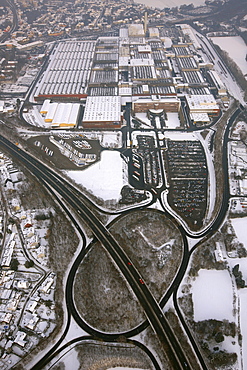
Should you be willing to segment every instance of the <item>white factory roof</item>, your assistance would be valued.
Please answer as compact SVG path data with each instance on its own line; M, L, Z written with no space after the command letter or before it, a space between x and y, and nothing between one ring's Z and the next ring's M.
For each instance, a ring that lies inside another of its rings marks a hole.
M120 28L119 33L119 37L122 38L128 38L128 28Z
M27 44L21 45L19 44L16 46L18 50L27 50L32 48L37 47L43 46L44 42L42 41L35 41Z
M226 91L227 91L225 86L222 81L219 75L216 71L212 70L210 71L209 72L209 73L211 76L218 90L219 95L226 95Z
M129 62L130 58L125 56L121 56L123 57L119 57L119 66L129 66Z
M144 36L144 29L143 24L139 24L141 23L137 24L130 24L128 28L129 35L130 37L137 36Z
M207 113L191 113L190 115L191 119L195 122L210 122L210 119Z
M49 99L45 99L41 108L40 113L43 114L47 114L49 108L50 102L50 100Z
M151 53L151 46L149 45L138 45L138 52L141 53Z
M155 95L151 95L151 99L150 97L132 97L132 102L135 103L142 103L144 104L152 102L163 102L172 103L176 103L180 101L177 97L178 96L165 96Z
M121 119L121 100L120 96L91 96L87 98L83 119L83 122L101 122L108 121L115 122L113 121L119 122Z
M133 66L153 66L154 64L154 60L151 58L143 58L145 59L138 58L134 58L130 60L130 65Z
M49 107L47 114L45 118L45 122L52 122L53 119L55 115L57 107L58 107L58 103L51 103L50 102Z
M159 29L155 27L149 27L149 33L150 37L159 37Z
M198 49L202 48L201 47L201 45L195 35L191 26L187 24L179 24L179 26L184 34L190 35L189 36L190 38L193 43L194 46Z
M68 124L71 125L76 125L77 123L80 106L80 104L76 104L76 103L72 105L72 107L68 121Z
M59 103L61 104L58 104L53 120L52 119L53 124L60 124L65 123L66 110L71 110L71 103L69 104L63 103ZM69 106L69 108L68 109L65 107ZM68 117L67 118L68 120Z
M132 94L132 88L130 87L120 87L119 90L119 95L122 96L131 96Z
M66 126L75 126L77 123L80 106L80 104L78 103L50 103L48 109L47 113L44 120L52 124L52 126L61 126L59 127Z
M185 95L187 101L189 106L189 109L193 111L194 110L200 110L215 109L219 109L219 107L213 95L211 94L207 95Z

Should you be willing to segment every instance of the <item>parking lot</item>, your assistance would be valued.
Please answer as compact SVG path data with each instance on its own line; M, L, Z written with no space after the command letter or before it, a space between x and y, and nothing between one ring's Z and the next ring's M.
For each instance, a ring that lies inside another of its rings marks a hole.
M207 191L208 173L205 155L200 142L196 141L176 141L168 140L167 143L168 151L165 152L165 163L167 164L168 172L168 179L170 187L168 198L169 203L174 210L185 219L191 228L198 228L202 226L202 221L205 215L207 204Z
M160 166L158 154L157 150L155 147L155 142L153 136L143 135L138 135L137 137L138 145L138 149L136 154L132 154L132 159L130 167L130 171L132 172L132 178L140 185L142 184L145 188L148 184L148 187L156 187L160 185L161 179Z

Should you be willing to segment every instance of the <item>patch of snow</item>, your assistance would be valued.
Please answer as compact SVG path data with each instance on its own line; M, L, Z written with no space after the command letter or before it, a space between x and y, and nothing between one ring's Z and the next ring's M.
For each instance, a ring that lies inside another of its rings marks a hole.
M240 323L242 338L242 355L243 365L243 369L246 369L247 367L247 322L246 317L247 297L247 289L245 288L240 290L239 289L240 309Z
M180 122L179 118L178 113L174 113L170 112L171 113L167 113L167 117L168 119L165 123L168 128L172 128L174 129L180 127Z
M193 284L193 290L192 295L194 306L194 321L200 321L210 319L221 320L221 321L225 319L231 322L233 321L233 293L231 287L232 285L230 276L227 270L205 270L203 269L199 271L199 275Z
M135 117L136 115L136 119L137 118L151 127L151 123L148 117L147 118L147 113L143 113L139 112L141 113L136 113Z
M89 190L91 190L94 195L101 198L105 200L116 199L117 201L120 197L120 193L122 188L124 184L123 177L123 165L121 157L119 152L115 151L103 151L101 154L101 160L87 168L82 171L66 171L67 175L73 179L77 183L82 185Z
M243 243L244 246L247 250L247 242L246 233L247 217L242 217L244 218L235 218L231 219L231 222L234 229L239 242Z
M214 43L220 46L221 49L225 50L234 61L239 67L241 70L243 74L247 74L247 63L245 59L247 51L247 47L243 39L239 36L229 36L225 37L213 37L211 38Z
M165 132L165 137L171 139L171 140L192 141L198 140L194 133L178 132Z

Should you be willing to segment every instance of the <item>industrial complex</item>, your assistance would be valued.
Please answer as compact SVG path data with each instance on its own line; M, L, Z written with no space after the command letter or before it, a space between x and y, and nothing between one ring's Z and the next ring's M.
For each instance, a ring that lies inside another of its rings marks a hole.
M95 40L74 40L55 43L48 58L46 67L34 90L34 100L43 104L39 113L43 116L44 126L50 128L71 128L76 127L108 129L122 128L123 122L123 111L126 103L131 103L133 115L154 110L161 110L165 113L177 112L181 120L189 117L189 121L197 125L208 123L213 117L217 117L221 109L216 101L216 96L227 100L227 91L217 73L212 70L213 65L206 54L197 52L202 46L194 40L193 30L187 25L178 26L178 33L183 36L178 38L165 37L159 28L147 28L146 23L129 25L119 29L119 37L99 37Z

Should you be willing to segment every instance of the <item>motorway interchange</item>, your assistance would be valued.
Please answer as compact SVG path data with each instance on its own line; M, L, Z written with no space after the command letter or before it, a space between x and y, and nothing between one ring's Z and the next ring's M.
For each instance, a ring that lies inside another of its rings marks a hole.
M202 221L206 213L208 171L204 151L198 141L192 142L165 140L162 148L158 135L157 127L153 121L152 134L137 135L138 149L127 147L127 140L123 140L124 144L120 151L129 159L130 184L139 189L143 189L150 193L150 200L136 207L141 209L149 207L160 202L164 213L176 226L181 234L183 241L183 254L179 268L174 275L173 281L158 303L149 287L148 280L141 275L139 270L113 236L107 226L102 223L96 215L105 211L94 204L85 196L54 171L2 136L0 138L1 145L15 158L21 162L49 189L68 215L83 240L83 248L74 262L69 272L66 284L65 298L68 312L66 326L57 343L47 351L42 353L32 367L35 370L42 369L47 365L52 366L61 355L73 344L84 340L93 339L114 343L119 340L120 334L107 334L96 330L87 325L79 314L74 302L73 287L76 272L87 251L87 247L81 221L86 222L97 240L103 244L127 281L144 310L147 320L124 336L127 343L132 337L150 325L159 339L161 347L167 356L168 368L181 369L191 369L198 368L207 369L207 365L195 340L177 304L177 291L185 274L193 252L203 241L207 240L218 230L226 214L230 197L228 180L227 155L227 144L229 136L229 131L234 121L241 112L242 107L238 107L227 122L223 140L223 157L224 189L221 205L218 212L211 223L202 228ZM166 304L172 296L174 306L194 354L195 364L181 344L177 333L173 331L163 311ZM69 330L72 318L84 331L88 333L88 337L78 337L66 343L66 336ZM142 350L149 356L155 369L163 370L162 364L147 347L142 346ZM135 130L131 129L130 114L130 109L127 105L126 114L127 127L123 128L123 137L127 129L130 139ZM193 239L193 248L189 249L189 240ZM161 130L165 129L163 120L160 120ZM163 196L164 193L168 194L166 203ZM199 219L201 223L195 225L194 221ZM141 346L141 344L133 341L134 345ZM211 45L205 45L209 51ZM199 170L195 170L195 161ZM138 69L134 72L139 73Z
M100 222L91 209L92 204L85 196L81 194L57 174L24 151L18 145L10 143L6 138L1 137L1 143L12 155L22 161L25 166L40 179L41 182L50 189L60 194L60 203L67 211L70 216L72 221L81 234L84 235L80 225L80 216L87 223L98 240L100 240L122 272L136 295L144 310L148 321L155 331L173 367L178 369L187 368L193 368L193 364L191 364L179 342L169 325L163 313L162 308L168 300L174 294L175 300L177 290L187 268L192 251L189 251L188 246L187 235L195 239L194 249L199 245L202 237L206 239L213 235L221 223L227 209L229 194L228 188L225 190L221 209L214 221L204 230L197 234L184 229L175 218L164 209L165 213L178 227L183 237L184 249L183 256L179 270L174 277L173 282L159 303L156 301L148 287L148 284L121 247L112 236L108 229ZM50 362L61 350L59 346L63 341L69 328L71 315L81 327L85 328L85 324L80 316L73 302L72 287L76 270L85 252L82 250L81 254L76 260L70 272L69 277L67 282L66 295L68 310L68 317L67 326L56 346L34 365L34 369L42 368L45 364ZM200 351L194 339L182 317L180 317L196 355L199 366L205 369L207 368ZM228 122L228 126L224 138L224 143L223 147L226 155L226 144L230 127L241 110L237 109ZM156 201L159 196L157 192L151 192L153 197L149 205ZM90 334L94 336L96 333L86 326L86 331ZM106 339L115 341L118 337L118 334ZM148 323L140 325L139 330L143 329ZM75 218L68 209L68 203L70 210L74 210ZM158 370L160 365L157 362L155 366ZM97 335L105 337L102 333L98 333ZM139 158L134 153L133 158ZM227 173L227 168L225 168L225 176Z

